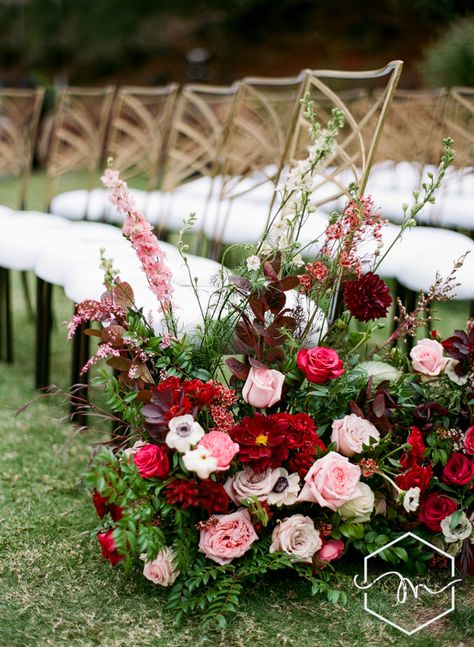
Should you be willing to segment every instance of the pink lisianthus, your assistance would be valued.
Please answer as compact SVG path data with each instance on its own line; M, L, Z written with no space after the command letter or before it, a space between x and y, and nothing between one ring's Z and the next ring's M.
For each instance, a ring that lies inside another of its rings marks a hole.
M349 459L335 452L330 452L323 457L316 460L304 478L305 484L298 498L299 502L305 501L318 503L322 507L327 507L334 511L339 507L356 496L357 486L360 479L360 467L349 462Z
M239 445L233 442L231 438L227 433L219 431L211 431L203 436L198 445L198 447L203 447L207 449L212 457L216 459L217 463L217 469L220 471L228 469L234 457L239 452Z
M199 551L203 553L208 558L222 565L229 563L233 560L242 556L258 538L258 537L252 524L248 510L242 508L231 514L227 515L218 515L211 517L201 530L200 534Z
M324 543L319 551L317 556L320 561L327 562L331 562L339 558L343 555L344 551L344 542L341 540L330 539Z
M281 398L282 389L285 377L280 371L265 368L258 369L251 367L242 391L242 398L253 407L262 408L270 407L277 403Z

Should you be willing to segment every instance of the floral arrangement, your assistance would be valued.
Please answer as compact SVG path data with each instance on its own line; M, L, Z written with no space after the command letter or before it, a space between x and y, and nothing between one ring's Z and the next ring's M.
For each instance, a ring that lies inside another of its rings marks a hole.
M434 330L406 353L396 343L427 323L426 312L432 301L447 299L456 277L440 278L410 313L400 303L394 331L384 340L380 332L393 301L387 284L375 273L384 253L382 239L384 222L370 198L359 195L355 186L343 211L332 214L315 258L305 260L297 235L314 210L311 201L312 178L319 164L331 154L343 119L336 109L325 131L318 127L309 97L304 99L313 140L306 159L291 171L277 214L272 218L261 241L233 273L223 268L205 305L198 301L203 320L190 332L180 331L179 310L173 302L172 278L162 249L116 172L108 168L104 178L114 204L126 214L124 233L136 250L158 305L152 316L135 305L132 287L121 279L110 261L104 261L106 290L100 300L81 303L70 326L70 335L82 322L97 321L102 326L85 332L99 338L98 352L85 368L103 358L116 372L101 371L95 385L104 390L115 422L111 445L95 448L85 480L101 522L96 531L102 554L113 566L119 563L169 591L168 606L178 614L200 610L205 620L224 624L226 615L236 610L243 588L272 570L290 570L308 581L311 594L322 593L333 601L346 599L337 586L335 562L351 551L368 554L411 529L456 557L462 570L472 569L474 482L474 321L444 340ZM392 564L409 561L419 574L433 564L443 567L443 559L415 543L409 556L403 547L386 548L379 556ZM414 224L414 216L434 194L454 154L451 140L445 140L445 152L436 177L431 177L411 209L406 208L401 233ZM186 263L186 247L180 237L179 248Z

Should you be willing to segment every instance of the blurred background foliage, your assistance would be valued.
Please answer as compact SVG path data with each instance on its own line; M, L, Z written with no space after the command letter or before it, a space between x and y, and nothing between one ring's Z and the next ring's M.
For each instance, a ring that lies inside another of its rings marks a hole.
M462 29L459 20L468 16L473 9L472 0L367 0L361 5L354 4L353 0L0 0L0 82L6 84L53 83L88 84L109 82L141 84L157 84L171 81L227 83L245 75L292 75L304 67L333 67L351 69L381 66L390 59L403 58L406 62L403 84L407 87L418 87L424 80L435 84L473 83L473 20L468 21L471 31L462 31L465 55L457 51Z

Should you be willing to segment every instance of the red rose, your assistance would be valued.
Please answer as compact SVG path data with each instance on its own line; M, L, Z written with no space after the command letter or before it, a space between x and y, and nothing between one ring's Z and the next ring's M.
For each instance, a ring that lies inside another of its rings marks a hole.
M121 519L123 515L123 510L121 507L109 502L107 498L103 497L97 490L94 490L92 498L96 511L99 517L102 518L109 512L113 520L117 521Z
M451 498L445 495L440 495L436 492L432 492L422 503L418 516L418 520L423 523L434 532L441 532L441 528L440 524L443 519L453 513L458 507L457 502Z
M205 383L198 379L194 379L192 380L187 380L183 382L182 387L187 396L192 400L194 405L199 406L204 406L212 404L216 395L214 384L212 381Z
M157 477L164 480L168 475L170 467L168 456L162 447L152 444L147 444L134 454L133 458L134 462L137 467L140 474L143 478L150 478Z
M453 453L448 460L443 469L442 476L442 480L446 483L460 486L465 485L474 477L474 462L469 459L464 455L460 453Z
M425 446L421 432L416 426L412 426L407 442L411 447L407 453L401 454L400 463L405 469L413 466L421 462L425 448Z
M299 369L306 374L307 381L320 384L343 375L344 370L343 362L335 351L326 347L315 347L311 349L303 349L298 353L297 362Z
M111 529L105 532L99 532L97 535L101 548L102 556L111 562L112 566L114 566L125 557L119 554L116 549L115 542L113 536L114 529Z
M417 465L415 465L404 473L396 477L396 482L399 487L404 490L407 490L413 487L419 487L422 492L428 488L433 474L431 465L424 467Z
M470 455L474 455L474 426L470 426L466 431L464 437L464 451L465 453Z

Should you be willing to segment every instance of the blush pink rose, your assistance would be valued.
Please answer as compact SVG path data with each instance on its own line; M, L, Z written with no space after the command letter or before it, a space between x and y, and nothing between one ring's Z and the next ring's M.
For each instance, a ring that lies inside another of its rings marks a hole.
M212 457L216 459L217 463L217 468L219 471L228 469L232 460L239 450L239 445L233 442L231 438L227 433L219 431L211 431L203 436L198 445L198 447L203 447L207 449Z
M216 515L212 517L200 532L199 551L203 553L208 558L222 565L229 563L233 560L242 556L258 538L258 537L252 524L248 510L242 508L231 514L225 515Z
M278 520L272 534L272 543L270 547L270 553L281 551L296 558L297 560L311 563L313 556L322 546L322 542L319 531L315 529L314 521L309 517L300 514L296 514L288 518L282 520Z
M474 456L474 426L471 426L466 430L463 443L464 447L464 452L469 455Z
M413 370L427 376L438 376L445 368L449 360L443 356L443 346L435 340L431 339L421 339L410 352Z
M348 458L340 455L336 452L330 452L323 457L316 460L304 478L305 484L299 496L298 501L316 502L322 507L327 507L334 511L339 507L356 496L361 471L359 466L350 463Z
M379 441L380 435L375 426L367 420L360 417L355 414L350 414L341 419L335 420L332 425L332 429L331 442L336 443L336 450L345 456L350 457L361 452L364 445L375 444Z
M273 369L251 367L242 391L243 399L252 406L259 408L271 407L281 399L282 389L285 377L281 372Z
M174 562L174 553L171 547L165 547L159 551L155 559L147 562L146 553L139 556L145 563L143 573L146 578L156 584L166 587L172 585L180 573L175 567Z
M297 363L300 370L304 372L307 380L310 382L321 384L331 379L339 378L344 372L344 366L336 351L326 347L315 347L311 349L304 349L298 352Z
M331 562L335 560L340 558L344 552L344 542L341 540L337 540L331 539L324 543L319 552L318 557L320 561Z

